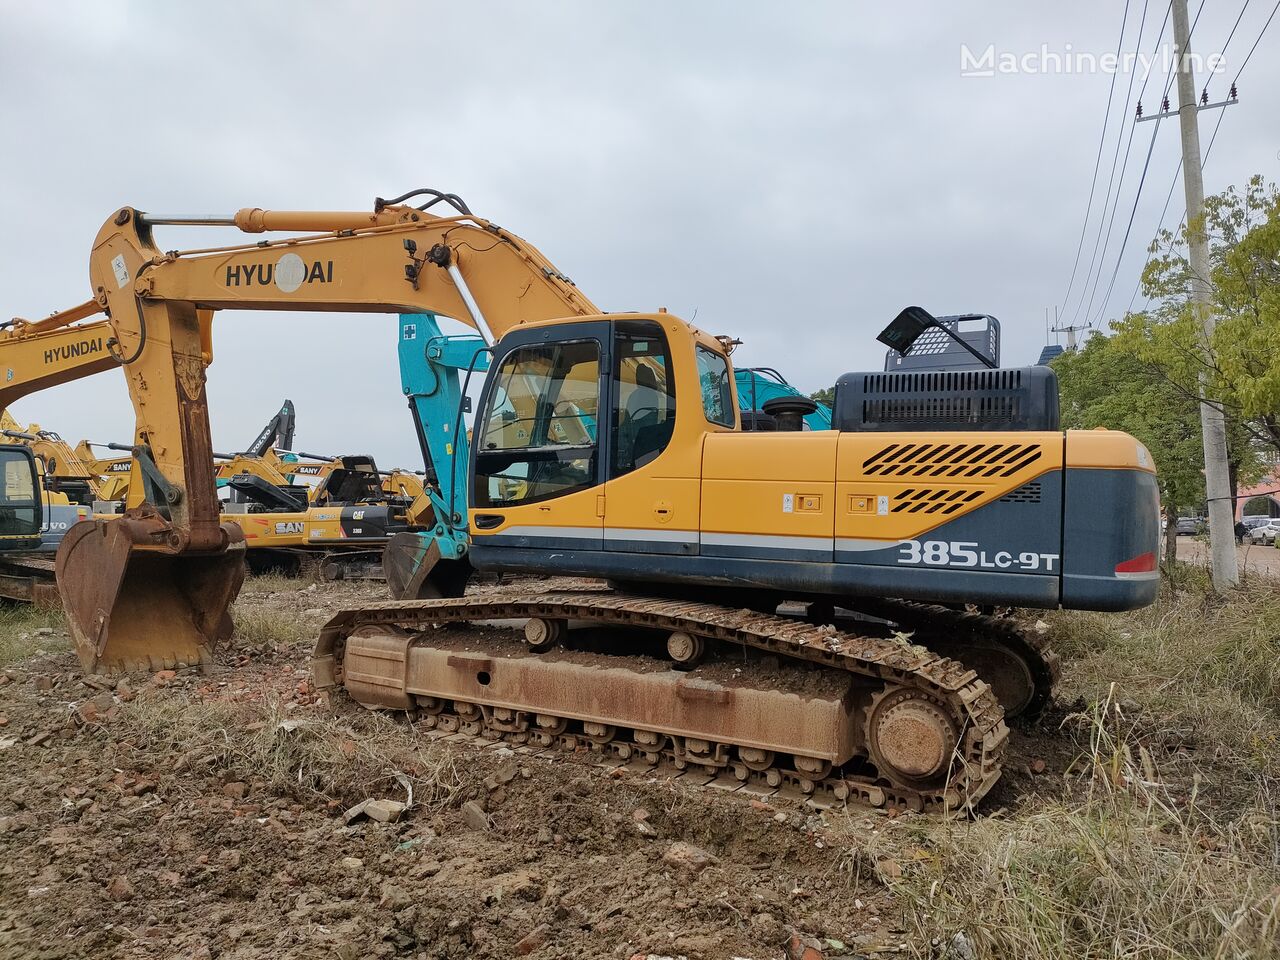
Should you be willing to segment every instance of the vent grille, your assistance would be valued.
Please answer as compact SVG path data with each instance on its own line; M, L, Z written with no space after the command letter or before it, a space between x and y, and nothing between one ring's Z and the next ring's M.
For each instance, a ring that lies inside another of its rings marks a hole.
M1039 481L1032 481L1020 487L1001 498L999 502L1014 503L1032 503L1037 504L1041 502L1041 486Z
M1022 415L1021 396L965 396L867 399L863 402L864 421L905 425L951 423L979 425L995 421L1017 421Z
M863 375L863 389L865 393L929 393L947 391L1021 390L1023 386L1024 368L1006 368L1002 369L939 371L868 373Z
M996 422L1018 422L1024 415L1023 371L1019 368L987 370L870 373L863 376L863 421L885 424L982 424Z
M914 488L902 491L894 496L891 513L932 513L951 514L983 495L983 490L962 489Z
M1041 458L1040 444L994 443L899 443L886 446L862 462L864 470L868 476L888 477L973 478L1010 477ZM950 376L964 374L944 374Z

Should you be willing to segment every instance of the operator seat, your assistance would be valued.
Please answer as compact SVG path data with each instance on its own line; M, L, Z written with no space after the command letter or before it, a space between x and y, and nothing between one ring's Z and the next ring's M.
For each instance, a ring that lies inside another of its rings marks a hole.
M667 446L673 427L673 419L670 411L666 409L667 401L664 392L660 389L654 370L646 364L640 364L636 369L636 383L626 402L626 416L623 427L625 462L630 468L639 468L652 460Z

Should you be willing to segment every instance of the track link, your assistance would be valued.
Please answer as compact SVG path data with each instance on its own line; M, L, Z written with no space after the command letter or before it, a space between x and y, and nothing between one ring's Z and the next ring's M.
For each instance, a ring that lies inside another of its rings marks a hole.
M343 682L342 660L347 639L358 629L371 628L414 635L437 624L504 619L580 620L603 624L683 632L728 644L765 651L777 657L870 678L880 688L866 718L868 726L887 698L911 694L930 709L943 713L958 733L944 782L919 784L875 766L874 757L862 756L834 771L810 771L812 779L799 776L801 790L841 801L851 799L875 806L891 805L918 811L939 812L972 807L997 782L1008 735L1002 710L989 685L972 670L923 647L877 636L865 636L776 616L706 603L664 600L599 591L544 592L419 601L389 601L338 613L322 630L312 664L318 688L330 690ZM472 704L463 704L465 733L505 736L502 731L477 721ZM560 736L555 745L565 749L579 749L585 744L609 752L598 736ZM779 774L768 770L749 770L740 779L776 787ZM688 759L675 753L661 758L677 765ZM430 636L416 638L413 643L430 647Z
M851 609L889 620L910 631L912 641L964 662L968 650L988 645L1002 649L1025 664L1031 688L1023 705L1014 710L1006 701L1006 716L1030 719L1037 717L1050 702L1060 674L1060 658L1048 645L1046 638L1032 631L1024 630L1011 618L957 610L939 605L907 600L866 600L859 598L849 604ZM992 676L984 674L989 682L996 683Z

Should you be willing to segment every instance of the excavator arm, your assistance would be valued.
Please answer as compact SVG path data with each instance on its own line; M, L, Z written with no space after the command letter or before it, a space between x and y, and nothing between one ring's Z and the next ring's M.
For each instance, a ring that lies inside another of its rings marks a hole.
M78 323L100 312L101 308L96 301L91 300L39 321L11 320L0 331L0 409L5 409L26 395L114 368L118 365L113 355L115 345L113 325L107 319L85 324Z
M64 540L57 559L59 582L74 637L87 671L205 662L217 639L230 633L227 612L242 579L242 534L234 524L221 524L214 480L205 371L211 352L211 315L216 310L258 310L442 314L472 326L489 343L520 323L600 312L533 245L489 222L472 216L456 198L447 198L456 208L456 216L441 217L415 207L376 202L374 213L241 211L233 217L154 217L123 207L100 229L91 254L90 277L96 305L109 315L111 357L123 367L136 417L135 458L145 477L145 500L131 489L130 508L122 519L81 524ZM235 227L243 232L308 231L300 235L186 251L163 252L154 242L153 227L171 224Z

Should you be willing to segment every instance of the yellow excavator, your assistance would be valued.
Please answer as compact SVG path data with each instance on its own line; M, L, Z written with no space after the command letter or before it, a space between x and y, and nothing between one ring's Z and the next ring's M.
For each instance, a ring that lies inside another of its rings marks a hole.
M86 468L99 477L98 491L100 500L110 502L124 502L127 498L133 463L131 455L117 456L99 456L94 448L131 450L127 446L109 443L96 443L82 439L73 450Z
M1059 430L1053 374L1041 368L933 374L862 373L840 379L831 431L753 433L740 430L728 341L666 313L603 314L531 244L470 212L455 195L420 190L361 213L244 210L229 218L163 217L123 207L99 231L89 268L97 305L109 313L111 357L123 367L137 416L136 456L149 484L121 522L83 522L63 541L57 567L69 620L86 670L206 661L241 579L239 528L220 523L212 482L205 378L211 311L239 309L445 314L477 328L493 353L476 419L474 450L460 480L466 506L437 523L467 526L464 555L423 570L449 569L436 599L378 603L337 615L321 633L313 665L320 686L341 685L365 705L410 711L441 731L568 749L833 797L932 811L972 805L996 782L1007 737L1003 708L1031 714L1050 695L1054 658L1012 622L964 609L964 604L1123 609L1150 603L1156 590L1157 494L1149 453L1123 432ZM609 587L461 596L471 569L591 577ZM152 229L173 223L292 235L185 252L160 250ZM439 623L525 617L525 645L442 635ZM590 656L561 643L580 621L618 628ZM807 605L808 617L786 615L793 600ZM838 607L860 617L824 623Z
M58 601L54 565L54 551L69 528L89 515L93 498L97 492L96 479L58 435L35 424L22 428L5 409L0 412L0 444L21 444L32 452L37 473L36 484L41 496L41 520L38 541L28 549L18 549L11 541L6 550L0 545L0 601L56 605ZM9 460L9 470L21 470L16 460Z
M0 412L0 436L26 444L33 450L43 474L42 484L47 499L51 496L61 503L89 506L99 497L101 478L59 434L33 423L22 428L7 411Z

